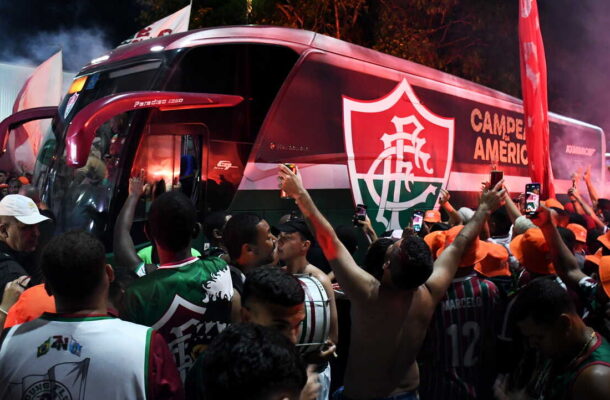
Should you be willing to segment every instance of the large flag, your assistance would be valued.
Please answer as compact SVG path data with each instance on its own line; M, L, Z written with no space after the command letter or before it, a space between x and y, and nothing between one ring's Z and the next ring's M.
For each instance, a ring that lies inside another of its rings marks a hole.
M554 197L555 193L553 182L553 177L550 161L548 109L547 96L547 75L544 48L540 28L537 4L537 0L520 0L519 21L519 39L521 74L525 123L526 141L529 164L529 170L532 181L541 183L543 198Z
M136 33L133 37L123 41L120 45L125 45L142 41L175 33L184 32L188 30L191 8L191 3L189 5L178 11L144 28Z
M49 106L58 106L61 98L63 81L62 62L62 52L58 51L34 70L32 74L24 84L13 105L13 113L31 108ZM37 154L41 143L50 126L51 121L47 119L30 121L16 128L10 136L8 144L8 152L11 156L12 166L20 172L33 172Z

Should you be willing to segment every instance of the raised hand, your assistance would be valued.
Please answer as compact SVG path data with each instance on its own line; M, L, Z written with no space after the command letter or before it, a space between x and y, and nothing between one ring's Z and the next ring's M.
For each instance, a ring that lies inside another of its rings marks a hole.
M305 191L300 176L292 172L289 168L282 164L279 164L279 174L278 178L280 183L280 187L290 198L295 198Z
M479 203L479 208L484 208L491 212L496 210L503 205L504 201L504 196L506 191L503 187L504 180L501 180L496 184L494 188L488 189L484 189L482 192Z
M442 205L449 201L451 196L449 192L446 190L442 188L441 187L439 199L439 204Z
M570 198L579 199L580 197L580 195L578 189L575 187L571 187L568 191L568 196L572 197Z
M145 189L145 182L139 177L132 177L129 181L129 195L139 197L144 193Z
M591 178L591 165L588 165L588 166L584 173L583 178L585 182L590 182Z
M6 284L0 305L0 306L4 311L8 311L17 301L26 288L29 283L31 278L28 276L20 276L20 277Z

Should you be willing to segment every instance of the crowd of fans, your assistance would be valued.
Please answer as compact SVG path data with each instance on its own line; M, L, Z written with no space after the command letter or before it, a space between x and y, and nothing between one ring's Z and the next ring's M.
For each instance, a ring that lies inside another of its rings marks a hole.
M0 202L0 314L0 399L267 399L545 399L610 399L610 200L598 197L588 172L574 180L565 204L549 198L535 212L525 215L522 197L512 198L503 181L492 187L484 182L477 209L455 208L448 191L442 190L439 198L440 210L425 210L423 227L375 233L368 218L353 220L359 228L333 227L318 209L297 174L280 164L278 178L282 190L295 201L299 211L270 222L253 213L213 212L199 225L195 205L178 190L158 195L149 209L145 232L152 246L138 250L130 235L135 212L147 185L137 177L130 180L129 195L115 223L112 264L108 264L103 244L91 234L76 230L53 236L53 217L32 185L18 177L22 188L9 189ZM370 242L361 264L353 258L358 249L357 232ZM197 252L192 241L203 233L208 243ZM1 188L8 175L0 170ZM583 182L589 196L578 192Z
M8 171L0 170L0 200L5 196L9 194L15 194L19 193L20 189L24 186L30 185L32 179L32 175L28 173L20 174L15 174L11 175Z

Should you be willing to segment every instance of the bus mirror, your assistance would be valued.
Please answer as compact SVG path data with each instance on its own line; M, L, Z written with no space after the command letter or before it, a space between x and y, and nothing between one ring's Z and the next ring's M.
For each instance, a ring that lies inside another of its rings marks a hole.
M154 108L164 111L203 108L234 107L243 101L242 96L215 94L150 91L137 91L108 96L97 100L86 106L75 115L67 130L66 137L66 165L77 168L84 166L87 161L96 131L102 124L116 115L136 110Z
M51 106L47 107L37 107L19 111L11 115L0 122L0 155L2 155L6 152L10 130L14 129L30 121L49 118L53 118L57 115L58 107L56 106Z

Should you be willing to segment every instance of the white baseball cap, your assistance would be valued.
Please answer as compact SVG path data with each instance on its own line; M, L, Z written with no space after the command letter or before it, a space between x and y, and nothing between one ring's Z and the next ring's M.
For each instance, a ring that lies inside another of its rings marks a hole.
M16 194L11 194L5 196L0 202L0 216L12 216L24 224L29 225L34 225L49 219L48 217L41 215L35 203L28 197Z

